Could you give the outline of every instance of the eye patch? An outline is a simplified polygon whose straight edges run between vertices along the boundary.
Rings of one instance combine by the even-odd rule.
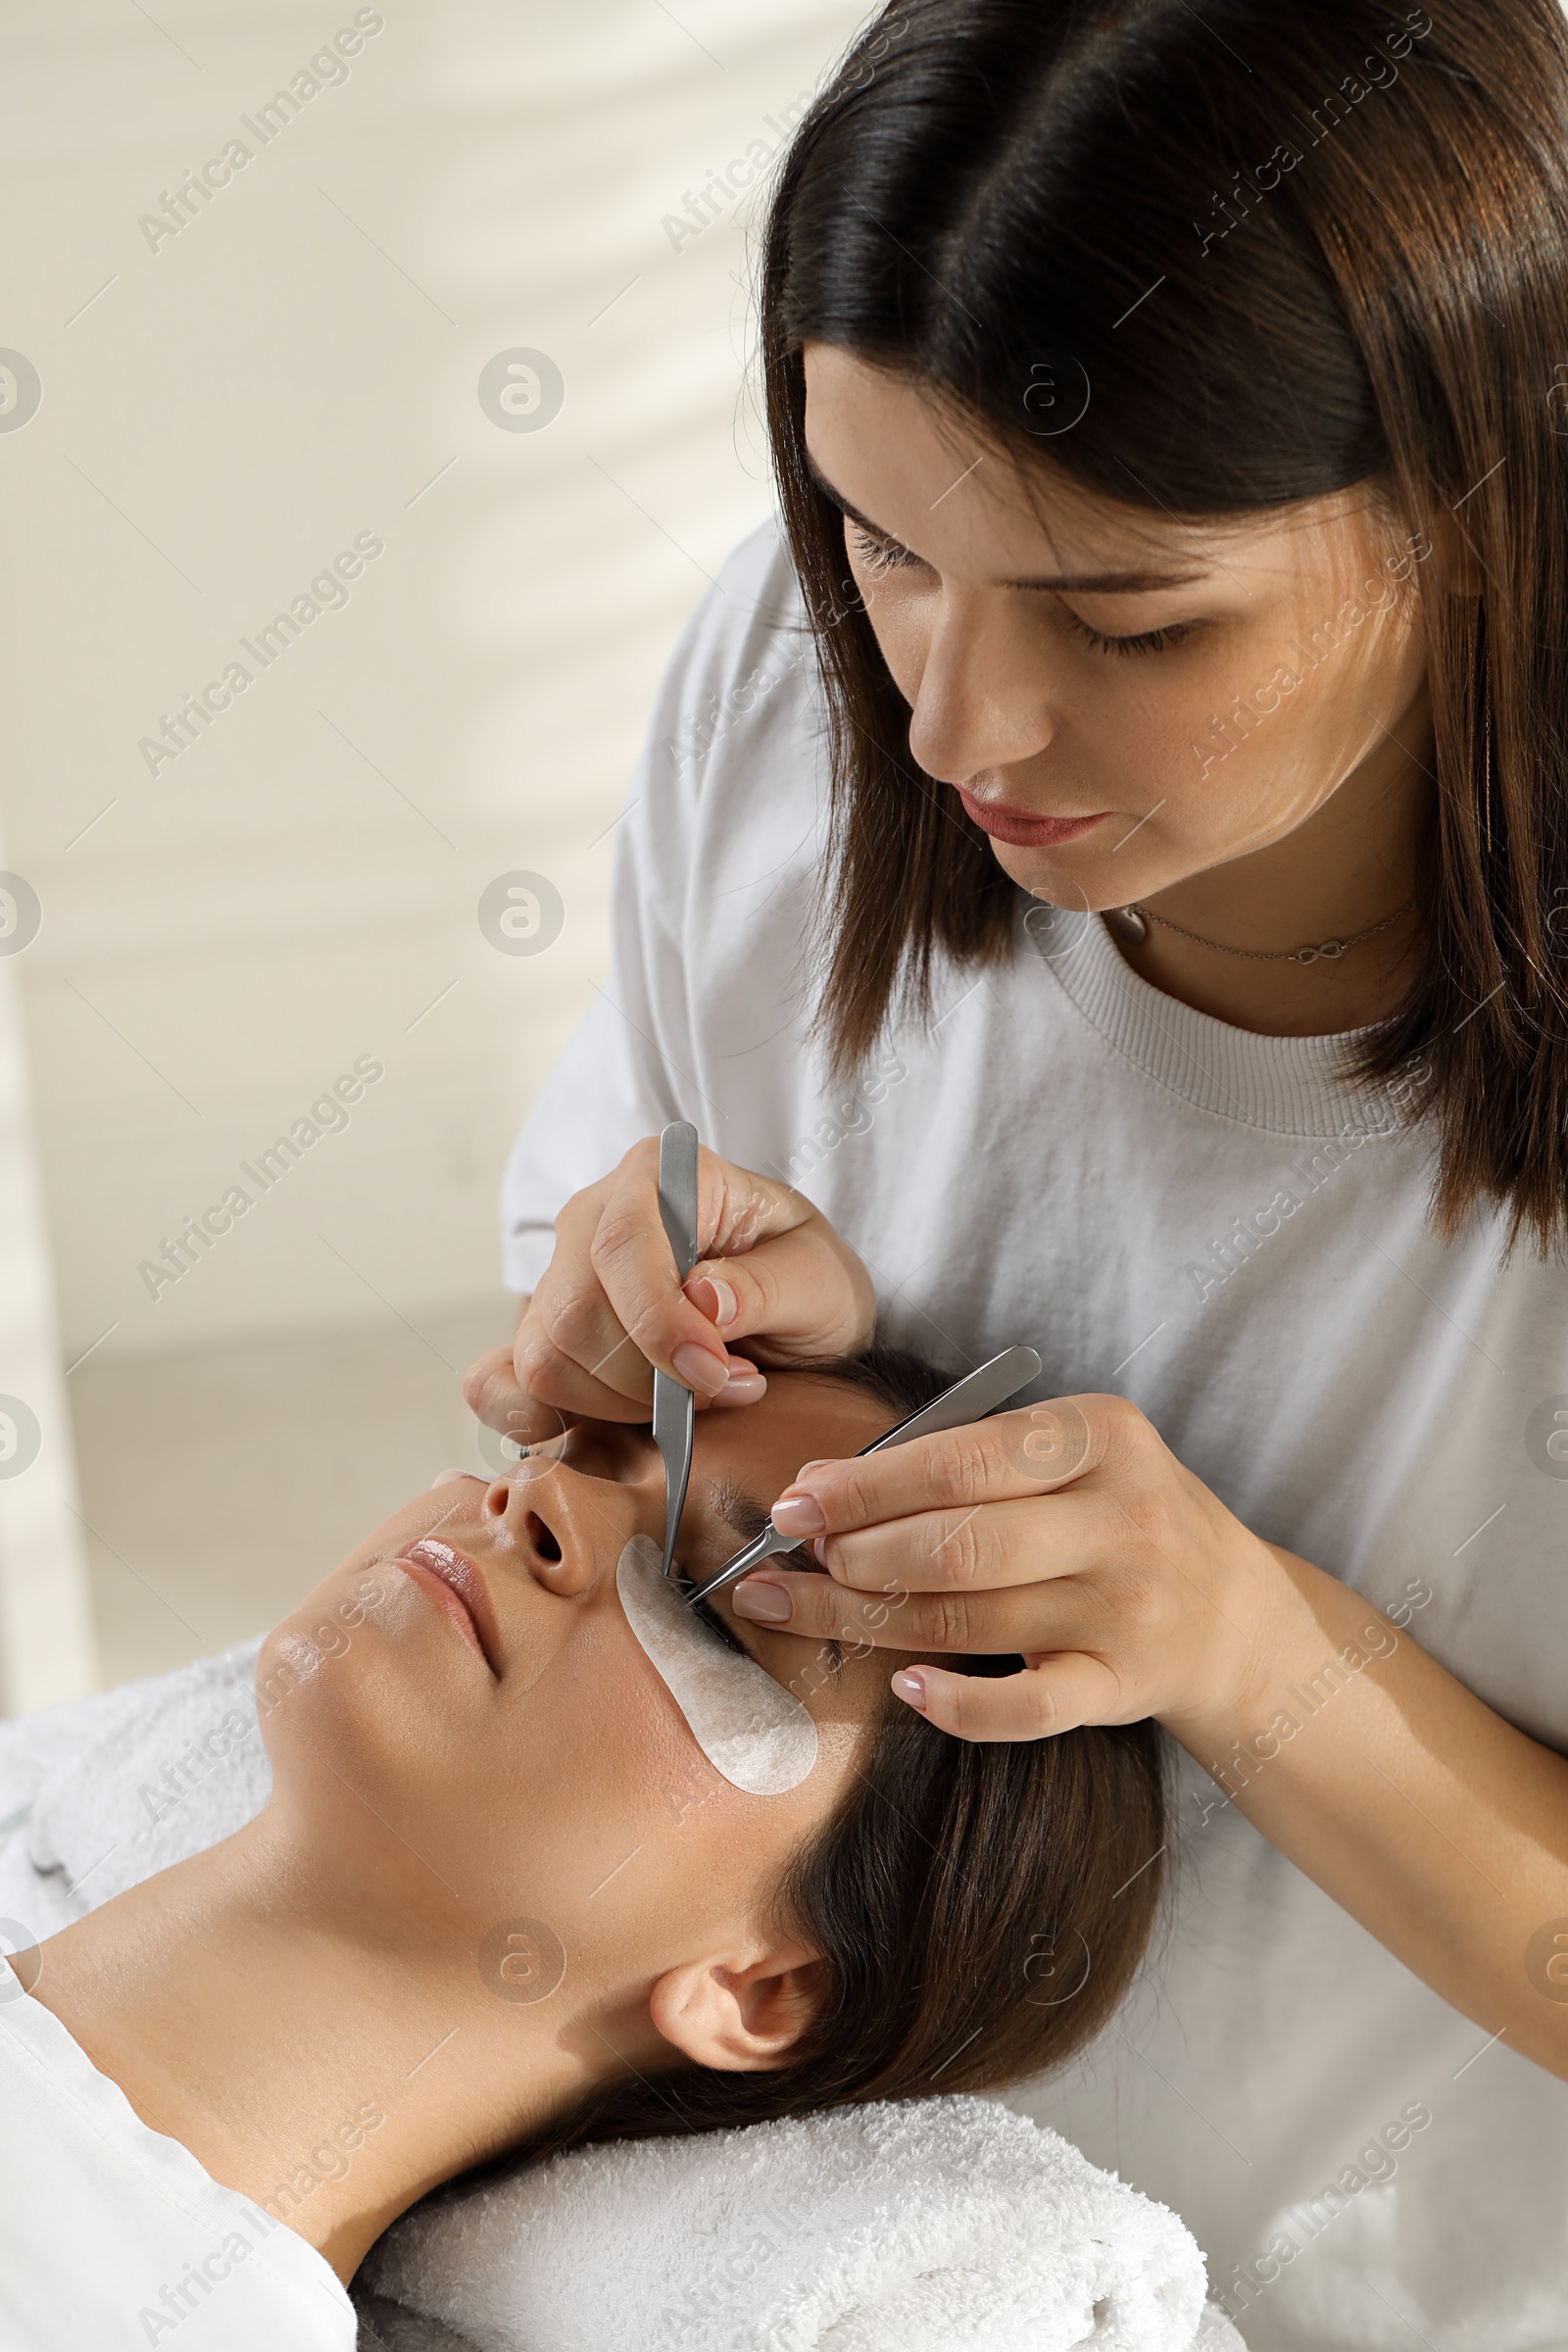
[[[782,1794],[803,1783],[816,1764],[817,1729],[808,1709],[750,1656],[727,1648],[700,1620],[662,1572],[660,1547],[646,1535],[628,1542],[616,1566],[617,1591],[631,1630],[670,1692],[706,1757],[731,1785],[753,1795]]]

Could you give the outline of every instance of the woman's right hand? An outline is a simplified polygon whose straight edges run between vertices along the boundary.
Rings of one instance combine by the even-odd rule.
[[[577,1416],[638,1423],[650,1417],[654,1366],[693,1390],[699,1406],[751,1404],[766,1391],[759,1366],[860,1352],[873,1341],[876,1297],[868,1271],[824,1216],[797,1191],[701,1151],[699,1156],[699,1261],[682,1289],[658,1208],[659,1137],[634,1145],[612,1174],[571,1197],[557,1219],[554,1255],[521,1313],[514,1342],[480,1358],[465,1375],[464,1395],[480,1421],[524,1443],[545,1442]]]

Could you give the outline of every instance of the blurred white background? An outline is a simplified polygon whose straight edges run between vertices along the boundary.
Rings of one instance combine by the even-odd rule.
[[[384,1513],[448,1461],[479,1461],[456,1375],[512,1321],[498,1272],[496,1187],[512,1134],[608,967],[607,891],[613,825],[664,658],[710,574],[772,504],[755,388],[749,229],[765,189],[702,205],[711,173],[781,139],[870,8],[836,0],[402,0],[359,10],[349,0],[59,0],[0,11],[8,271],[0,337],[0,473],[6,512],[7,754],[0,774],[0,865],[27,886],[0,898],[0,1711],[16,1711],[212,1650],[267,1625]],[[477,919],[486,885],[517,869],[546,875],[565,909],[560,938],[534,956],[497,953]],[[546,354],[564,385],[559,415],[519,431],[478,396],[486,363],[518,348]],[[242,1173],[364,1056],[385,1072],[267,1192]],[[141,1267],[238,1184],[254,1204],[155,1298]],[[239,661],[251,679],[172,759],[140,749],[205,688]],[[247,647],[356,544],[380,543],[334,606],[328,581],[266,666]]]

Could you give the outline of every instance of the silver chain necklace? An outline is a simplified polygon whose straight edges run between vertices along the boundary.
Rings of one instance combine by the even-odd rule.
[[[1153,923],[1197,944],[1225,955],[1250,960],[1289,961],[1304,965],[1323,959],[1338,960],[1348,950],[1379,934],[1414,908],[1413,899],[1369,928],[1343,940],[1335,939],[1286,952],[1262,952],[1242,950],[1207,940],[1135,904],[1106,911],[1105,920],[1122,940],[1130,945],[1140,945],[1149,937],[1149,926]]]

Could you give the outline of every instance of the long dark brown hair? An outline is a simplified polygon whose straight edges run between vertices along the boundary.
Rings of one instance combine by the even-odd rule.
[[[1010,1744],[955,1740],[886,1692],[870,1754],[844,1804],[797,1853],[772,1895],[772,1915],[821,1956],[826,1991],[810,2028],[780,2068],[753,2074],[687,2066],[656,2076],[625,2074],[604,2084],[520,2148],[438,2194],[585,2142],[720,2130],[858,2102],[1000,2087],[1052,2069],[1097,2032],[1126,1990],[1157,1914],[1165,1840],[1162,1755],[1154,1723],[1084,1728]],[[950,1377],[902,1351],[880,1348],[853,1361],[809,1367],[867,1390],[900,1417],[932,1399]],[[951,1657],[948,1666],[995,1676],[1019,1669],[1019,1657]]]
[[[1100,494],[1188,519],[1259,512],[1365,483],[1418,540],[1438,764],[1419,891],[1425,945],[1403,1006],[1372,1034],[1360,1074],[1385,1081],[1415,1069],[1439,1136],[1435,1218],[1450,1236],[1473,1203],[1497,1203],[1547,1251],[1568,1223],[1568,34],[1558,0],[1446,0],[1427,9],[1331,0],[900,0],[865,31],[798,127],[771,204],[762,257],[761,322],[768,424],[785,524],[818,648],[831,725],[835,822],[822,1024],[840,1070],[859,1062],[893,1004],[925,1006],[935,955],[973,964],[1009,954],[1019,894],[959,804],[910,760],[907,713],[857,598],[843,599],[843,520],[806,465],[804,341],[835,344],[922,385],[1006,453],[1049,460]],[[1039,362],[1056,367],[1063,401],[1085,375],[1093,396],[1074,428],[1037,439]],[[1474,560],[1470,584],[1441,553],[1447,518]]]

